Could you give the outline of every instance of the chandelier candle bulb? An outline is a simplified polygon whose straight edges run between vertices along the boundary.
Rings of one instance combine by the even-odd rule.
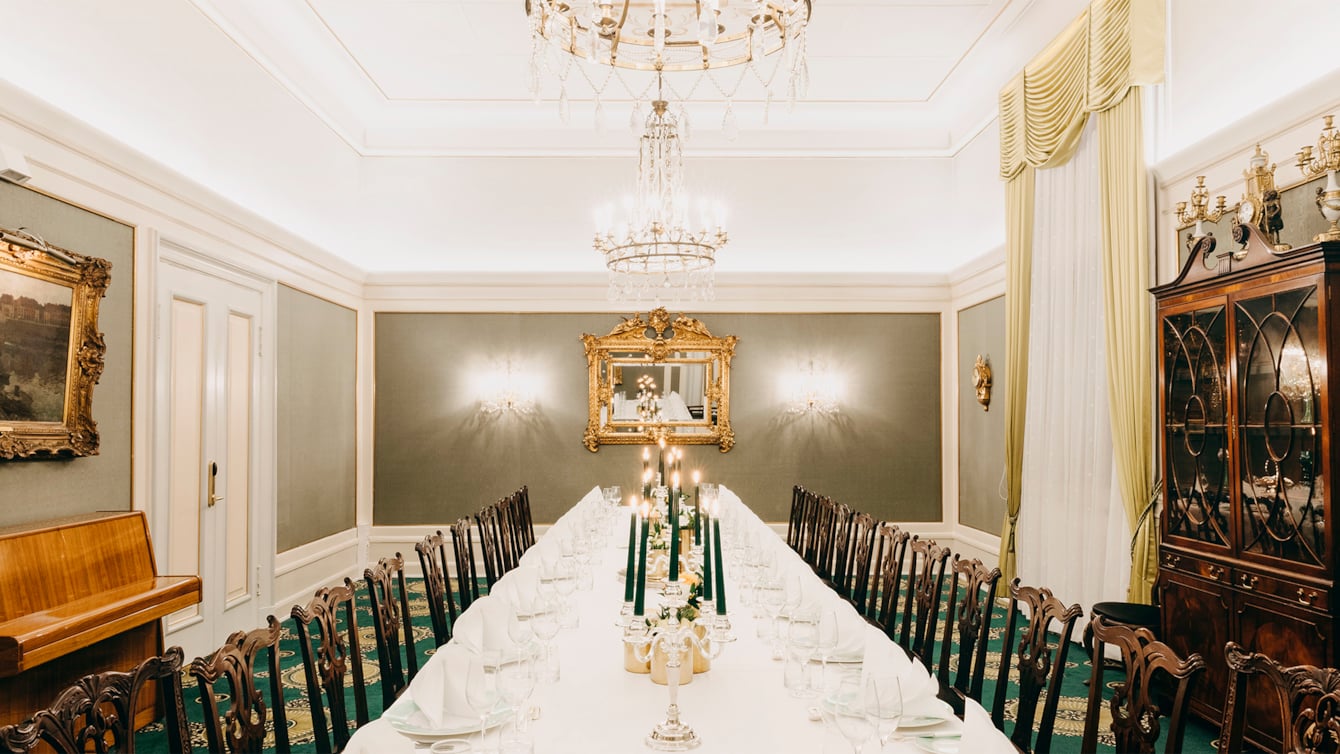
[[[635,594],[636,568],[635,560],[637,548],[637,526],[639,517],[638,512],[637,497],[631,497],[629,508],[629,526],[628,553],[625,580],[625,589],[624,602],[628,603],[633,601]]]
[[[634,616],[643,617],[645,609],[645,597],[649,524],[649,506],[645,500],[641,507],[641,521],[640,542],[637,571],[638,571],[634,602]]]

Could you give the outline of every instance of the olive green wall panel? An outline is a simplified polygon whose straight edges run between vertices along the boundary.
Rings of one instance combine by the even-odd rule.
[[[604,334],[621,320],[612,314],[378,313],[375,322],[374,524],[437,526],[474,511],[523,484],[529,485],[537,522],[552,521],[595,484],[619,484],[632,491],[640,473],[640,446],[606,446],[591,454],[581,443],[586,420],[586,360],[578,337],[583,333]],[[727,484],[766,520],[785,520],[793,484],[801,484],[886,520],[929,521],[941,519],[940,316],[933,314],[709,314],[699,316],[715,335],[740,337],[732,372],[731,417],[738,444],[724,455],[713,446],[686,446],[685,470],[702,469],[705,480]],[[780,375],[812,364],[827,369],[845,385],[840,412],[832,417],[785,414]],[[505,372],[508,364],[537,382],[537,406],[530,415],[487,415],[479,409],[490,375]]]
[[[958,311],[958,392],[956,398],[958,409],[958,475],[959,523],[992,534],[999,534],[1006,508],[1000,494],[1004,464],[1004,404],[1006,372],[1005,327],[1005,300],[1002,296]],[[973,382],[973,369],[978,354],[987,357],[993,373],[992,403],[986,412],[977,400]]]
[[[99,455],[80,458],[0,461],[0,526],[24,524],[41,520],[101,510],[126,510],[131,508],[132,381],[133,354],[134,228],[25,188],[0,181],[0,224],[9,228],[24,227],[50,243],[81,254],[106,259],[111,263],[111,281],[100,307],[98,327],[105,334],[105,369],[93,392],[92,411],[100,436]]]
[[[277,550],[282,552],[355,526],[356,480],[357,312],[280,284],[277,305],[277,384],[276,407],[277,437]]]

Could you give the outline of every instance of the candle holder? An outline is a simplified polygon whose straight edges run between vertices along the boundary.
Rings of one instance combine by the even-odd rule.
[[[668,618],[658,625],[649,627],[643,622],[631,622],[625,629],[624,642],[633,649],[634,656],[639,662],[648,661],[657,650],[664,652],[667,658],[666,669],[669,703],[664,720],[656,725],[644,741],[649,748],[660,751],[687,751],[700,746],[702,741],[691,727],[681,720],[678,699],[681,671],[687,654],[695,649],[714,660],[734,637],[729,632],[729,621],[725,622],[727,631],[719,631],[720,617],[700,611],[698,621],[680,621],[679,616],[680,610],[687,605],[687,590],[682,581],[667,582],[662,592],[664,598],[663,607],[668,608]],[[705,625],[701,637],[694,626]]]
[[[1189,207],[1187,202],[1178,202],[1175,207],[1175,215],[1179,224],[1183,226],[1194,224],[1195,228],[1189,240],[1193,242],[1207,234],[1202,226],[1204,222],[1217,223],[1227,211],[1226,197],[1217,195],[1215,206],[1211,209],[1209,203],[1209,192],[1205,184],[1206,176],[1197,176],[1197,183],[1193,188]]]
[[[1297,154],[1297,164],[1304,177],[1310,179],[1325,174],[1326,186],[1317,189],[1316,203],[1323,217],[1331,223],[1329,229],[1313,239],[1318,242],[1340,240],[1340,185],[1337,181],[1337,173],[1340,169],[1340,133],[1333,124],[1333,115],[1326,115],[1324,119],[1324,127],[1318,139],[1315,155],[1311,146],[1304,146]]]

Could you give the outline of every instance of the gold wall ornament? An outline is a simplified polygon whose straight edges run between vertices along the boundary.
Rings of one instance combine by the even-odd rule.
[[[91,411],[93,387],[100,379],[104,366],[105,342],[97,324],[100,302],[110,281],[110,263],[47,245],[35,235],[5,231],[0,246],[0,459],[8,460],[42,456],[87,456],[99,453],[100,437]]]
[[[1297,164],[1306,179],[1312,179],[1324,174],[1326,178],[1326,185],[1317,189],[1316,203],[1322,216],[1331,223],[1329,229],[1313,238],[1316,242],[1340,240],[1340,185],[1337,181],[1337,173],[1340,169],[1340,133],[1333,125],[1333,115],[1326,115],[1324,119],[1324,127],[1318,139],[1315,155],[1311,146],[1303,146],[1297,154]]]
[[[673,318],[663,306],[648,313],[645,320],[639,313],[625,319],[604,336],[581,335],[588,362],[588,420],[582,442],[593,453],[602,445],[648,444],[664,438],[668,444],[693,445],[717,445],[723,453],[733,448],[735,437],[729,419],[730,367],[738,339],[734,336],[714,337],[701,321],[681,314]]]
[[[1271,238],[1276,251],[1286,251],[1291,249],[1291,245],[1280,242],[1280,232],[1284,226],[1282,215],[1280,193],[1275,182],[1276,165],[1269,162],[1269,156],[1258,143],[1249,162],[1249,167],[1242,172],[1247,186],[1238,206],[1235,218],[1238,224],[1253,225]]]
[[[993,375],[989,362],[983,355],[979,354],[973,368],[973,383],[977,401],[982,405],[984,411],[988,411],[991,398],[991,392],[993,381]]]

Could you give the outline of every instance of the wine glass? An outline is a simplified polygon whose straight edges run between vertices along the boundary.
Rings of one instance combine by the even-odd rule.
[[[556,591],[559,596],[561,608],[561,628],[576,628],[579,624],[579,616],[573,603],[572,597],[577,587],[577,579],[576,568],[572,562],[567,560],[560,560],[556,568],[554,582]]]
[[[468,669],[465,692],[467,704],[480,716],[480,746],[482,751],[485,740],[488,718],[499,701],[498,669],[500,664],[500,657],[496,651],[486,651],[477,658],[472,660]]]
[[[841,682],[834,696],[829,699],[832,709],[832,714],[839,731],[852,747],[854,754],[861,754],[864,746],[875,731],[875,727],[867,713],[862,687],[858,678],[854,679],[849,678]]]
[[[545,665],[543,676],[546,680],[557,681],[559,677],[559,667],[556,650],[552,645],[552,641],[558,634],[560,627],[560,608],[553,600],[543,599],[538,602],[530,620],[531,628],[535,635],[540,641]]]
[[[836,610],[825,610],[820,613],[818,620],[818,633],[816,647],[822,664],[826,666],[840,642],[840,626]]]
[[[904,705],[900,681],[897,676],[871,676],[866,683],[864,700],[867,714],[875,728],[880,745],[884,745],[893,737],[903,713]]]
[[[812,697],[814,693],[806,679],[808,668],[817,647],[818,639],[818,617],[816,611],[802,610],[791,615],[787,637],[787,649],[790,661],[799,667],[793,682],[788,687],[793,697]]]
[[[502,700],[515,713],[515,727],[520,730],[524,716],[522,712],[523,705],[533,692],[536,682],[536,672],[533,659],[525,653],[518,653],[516,657],[503,664],[498,674],[498,687]]]

